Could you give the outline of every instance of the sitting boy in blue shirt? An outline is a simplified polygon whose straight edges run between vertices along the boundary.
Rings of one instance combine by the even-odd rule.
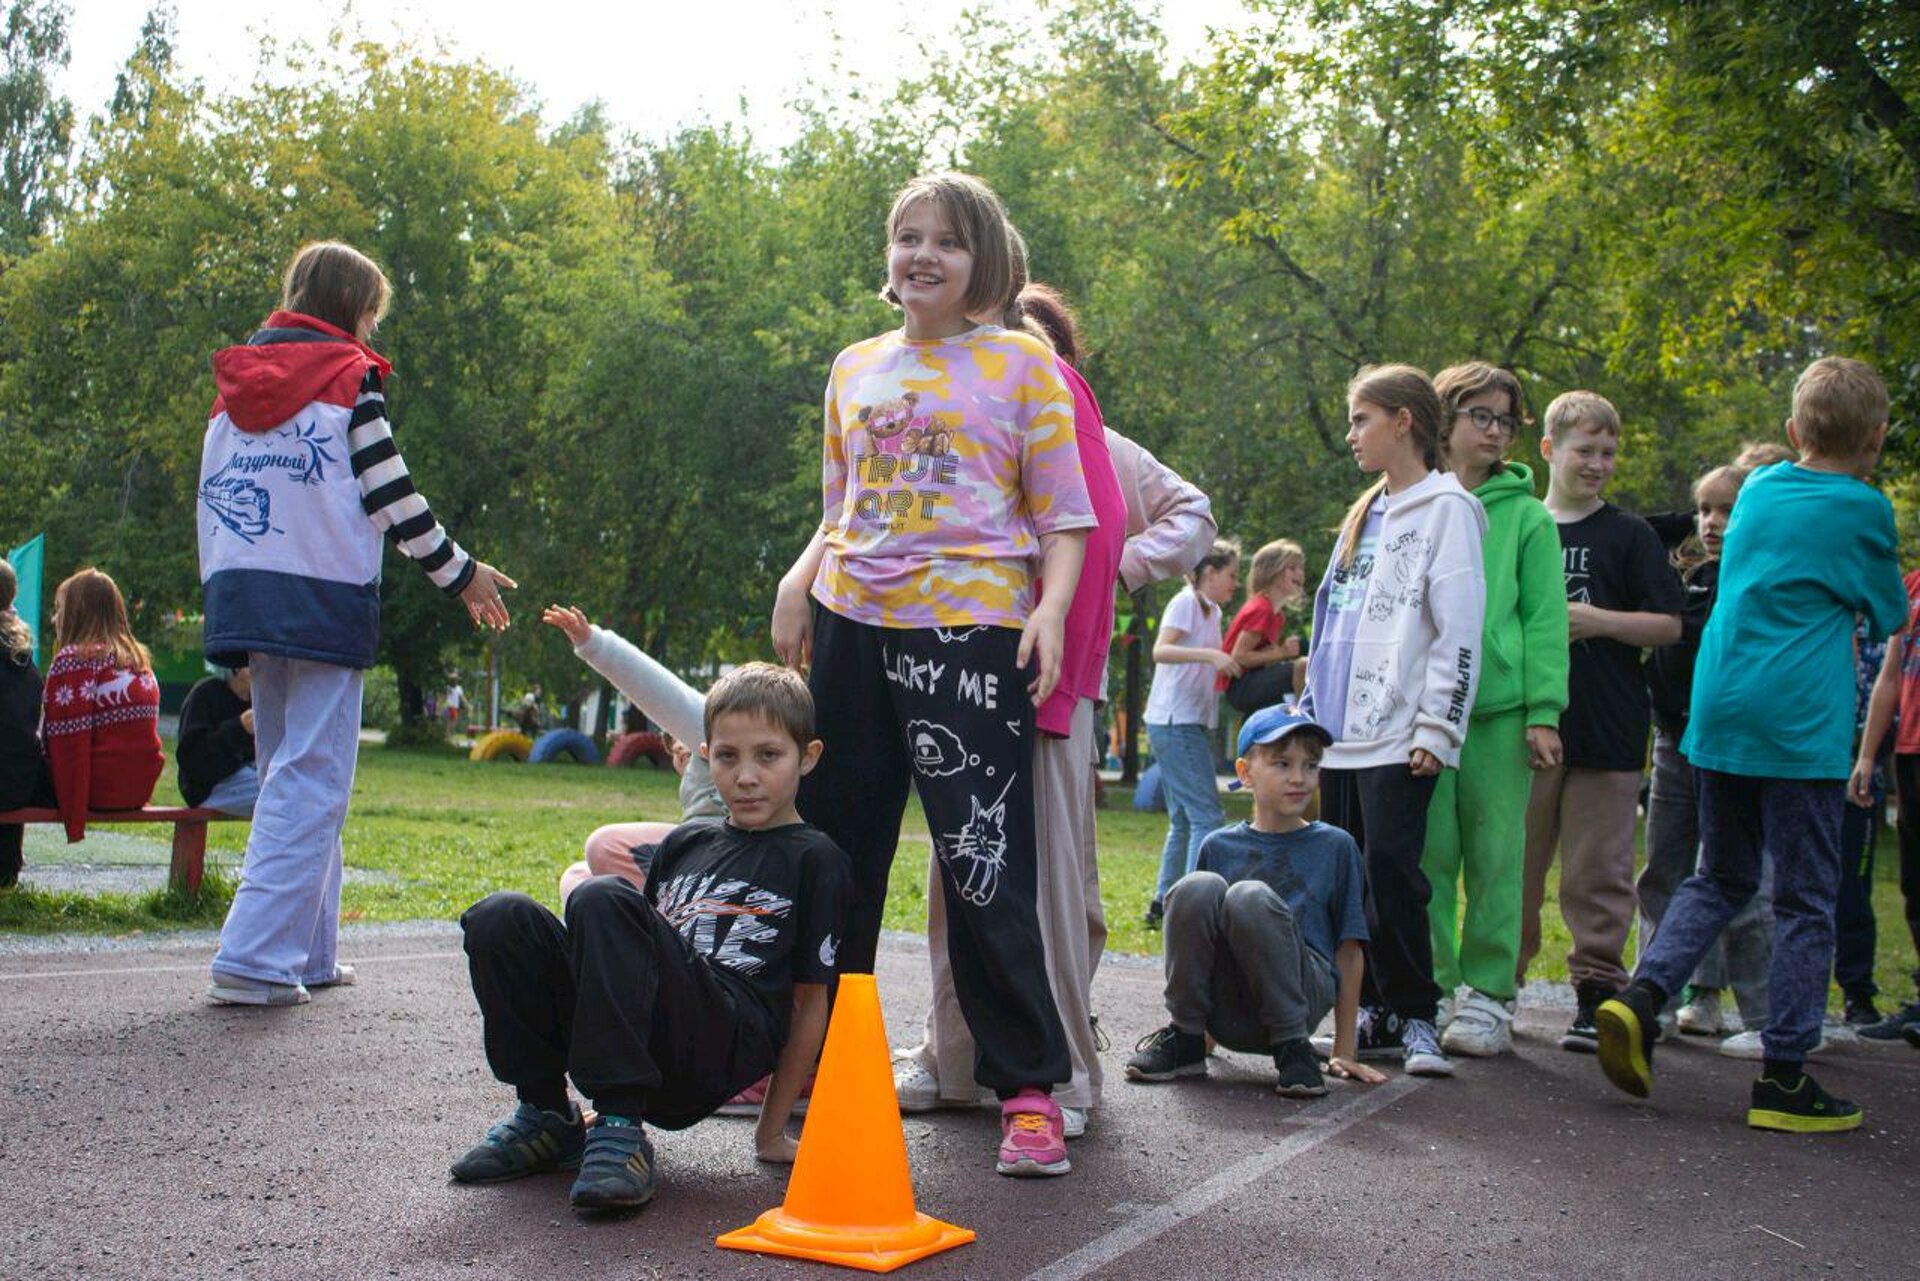
[[[1890,636],[1904,623],[1906,599],[1896,557],[1896,527],[1890,502],[1867,483],[1888,431],[1889,396],[1878,374],[1860,361],[1828,356],[1811,364],[1797,380],[1786,434],[1802,458],[1757,470],[1741,489],[1725,535],[1718,601],[1702,637],[1682,751],[1696,767],[1702,850],[1697,873],[1681,885],[1630,986],[1597,1011],[1600,1065],[1614,1085],[1639,1097],[1649,1094],[1657,1012],[1683,984],[1727,923],[1758,889],[1763,848],[1772,854],[1775,928],[1769,984],[1772,1016],[1762,1035],[1764,1066],[1751,1091],[1750,1127],[1805,1133],[1854,1129],[1863,1117],[1857,1104],[1828,1095],[1802,1068],[1819,1041],[1834,946],[1834,908],[1841,870],[1840,836],[1854,725],[1852,636],[1857,615],[1866,617],[1872,636]],[[1773,674],[1787,666],[1806,675],[1798,688],[1784,691]]]
[[[1166,1003],[1172,1022],[1143,1040],[1125,1070],[1134,1082],[1206,1074],[1206,1034],[1228,1049],[1272,1054],[1282,1096],[1301,1098],[1326,1094],[1322,1072],[1308,1040],[1309,1031],[1333,1008],[1336,1021],[1334,1051],[1327,1070],[1343,1078],[1375,1083],[1386,1077],[1356,1060],[1355,1036],[1366,939],[1364,868],[1354,839],[1341,829],[1302,817],[1319,787],[1320,757],[1332,740],[1327,731],[1292,706],[1274,705],[1250,715],[1239,734],[1236,773],[1253,795],[1254,819],[1213,832],[1201,846],[1195,870],[1177,881],[1165,898]]]

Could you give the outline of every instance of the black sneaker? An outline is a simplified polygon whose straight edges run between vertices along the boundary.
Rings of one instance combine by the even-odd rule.
[[[450,1167],[451,1177],[458,1182],[477,1184],[499,1183],[547,1171],[576,1169],[580,1164],[586,1132],[577,1107],[571,1107],[568,1117],[521,1102],[510,1116],[490,1127],[481,1143],[467,1152]]]
[[[1164,917],[1164,901],[1156,896],[1150,903],[1145,911],[1142,922],[1147,929],[1156,930],[1161,928]]]
[[[1883,1019],[1872,997],[1847,997],[1844,1002],[1843,1013],[1843,1022],[1857,1031],[1876,1024]]]
[[[1915,1001],[1886,1016],[1877,1023],[1859,1029],[1859,1036],[1871,1040],[1889,1042],[1901,1040],[1905,1027],[1920,1024],[1920,1001]]]
[[[1828,1095],[1811,1076],[1802,1072],[1798,1082],[1791,1088],[1766,1075],[1753,1082],[1747,1121],[1749,1127],[1795,1133],[1822,1133],[1839,1132],[1858,1128],[1862,1119],[1862,1110],[1854,1103]]]
[[[1281,1042],[1274,1051],[1273,1060],[1278,1073],[1278,1081],[1275,1088],[1276,1094],[1291,1098],[1311,1098],[1325,1096],[1327,1090],[1318,1060],[1306,1038],[1294,1038]]]
[[[1574,1019],[1559,1041],[1560,1049],[1582,1053],[1596,1053],[1598,1048],[1598,1033],[1595,1020],[1599,1005],[1614,995],[1613,991],[1603,984],[1583,983],[1576,987],[1577,1008]]]
[[[1902,1038],[1911,1046],[1920,1050],[1920,1024],[1909,1024],[1902,1030]]]
[[[1356,1028],[1356,1057],[1361,1060],[1402,1060],[1405,1055],[1404,1024],[1399,1015],[1393,1011],[1362,1006],[1358,1013]]]
[[[653,1148],[641,1125],[605,1116],[587,1132],[579,1173],[570,1193],[570,1205],[576,1210],[631,1210],[645,1205],[655,1194],[657,1179]]]
[[[1617,995],[1602,1000],[1590,1018],[1596,1030],[1595,1045],[1603,1072],[1616,1087],[1637,1097],[1649,1097],[1652,1081],[1651,1068],[1658,1031],[1659,1004],[1648,990],[1637,983],[1633,983]],[[1562,1046],[1567,1047],[1567,1039],[1563,1037]]]
[[[1136,1046],[1136,1052],[1126,1063],[1126,1074],[1129,1080],[1148,1082],[1166,1081],[1183,1076],[1203,1076],[1207,1073],[1204,1035],[1184,1033],[1169,1025],[1142,1039]]]

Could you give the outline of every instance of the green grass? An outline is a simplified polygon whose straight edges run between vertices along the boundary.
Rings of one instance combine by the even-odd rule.
[[[606,822],[678,818],[677,779],[644,765],[622,771],[565,764],[474,763],[455,750],[367,748],[361,754],[345,841],[348,866],[382,875],[344,888],[343,918],[370,921],[450,919],[494,889],[520,890],[553,905],[559,873],[594,827]],[[248,825],[230,822],[210,828],[208,886],[198,903],[161,890],[145,896],[0,891],[0,932],[83,931],[117,933],[217,924],[225,913]],[[1157,874],[1166,816],[1132,811],[1117,787],[1099,817],[1102,892],[1114,951],[1158,953],[1159,934],[1145,929],[1140,919]],[[1888,832],[1876,863],[1876,906],[1880,922],[1877,978],[1886,992],[1905,999],[1915,956],[1898,907],[1897,856]],[[924,931],[928,840],[925,819],[915,801],[908,809],[884,918],[888,928]],[[1538,977],[1564,980],[1568,939],[1550,887]],[[1237,793],[1226,800],[1229,821],[1246,817],[1249,801]],[[170,766],[155,793],[165,801],[177,795]],[[118,826],[154,840],[155,828]],[[164,884],[164,866],[153,868],[156,888]]]

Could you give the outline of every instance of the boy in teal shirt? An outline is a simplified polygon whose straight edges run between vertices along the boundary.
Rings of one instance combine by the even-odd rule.
[[[1864,482],[1877,461],[1887,430],[1889,395],[1877,374],[1862,362],[1830,356],[1807,367],[1796,384],[1787,434],[1802,459],[1761,469],[1743,487],[1726,532],[1718,602],[1702,638],[1683,752],[1697,768],[1702,848],[1699,871],[1681,886],[1630,986],[1598,1011],[1601,1065],[1614,1085],[1643,1098],[1649,1091],[1657,1014],[1758,885],[1762,848],[1773,853],[1775,933],[1770,979],[1771,1019],[1763,1034],[1764,1066],[1753,1087],[1748,1125],[1794,1133],[1856,1129],[1863,1113],[1856,1104],[1828,1095],[1802,1068],[1819,1039],[1832,954],[1845,781],[1851,765],[1854,704],[1851,639],[1856,615],[1865,617],[1873,636],[1890,636],[1905,622],[1906,597],[1897,562],[1895,523],[1890,502]],[[1799,690],[1784,693],[1773,675],[1790,663],[1806,677]]]

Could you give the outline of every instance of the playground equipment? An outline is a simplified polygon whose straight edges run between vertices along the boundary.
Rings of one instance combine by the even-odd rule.
[[[469,759],[475,761],[488,761],[501,760],[524,761],[528,759],[533,747],[532,740],[517,731],[495,730],[483,734],[474,742],[469,754]]]
[[[530,763],[541,764],[566,759],[582,765],[599,765],[599,753],[592,740],[585,734],[574,729],[560,728],[546,731],[533,741],[527,758]]]
[[[620,734],[608,749],[607,764],[612,767],[624,767],[644,758],[648,760],[657,768],[672,768],[672,758],[661,735],[653,730]]]

